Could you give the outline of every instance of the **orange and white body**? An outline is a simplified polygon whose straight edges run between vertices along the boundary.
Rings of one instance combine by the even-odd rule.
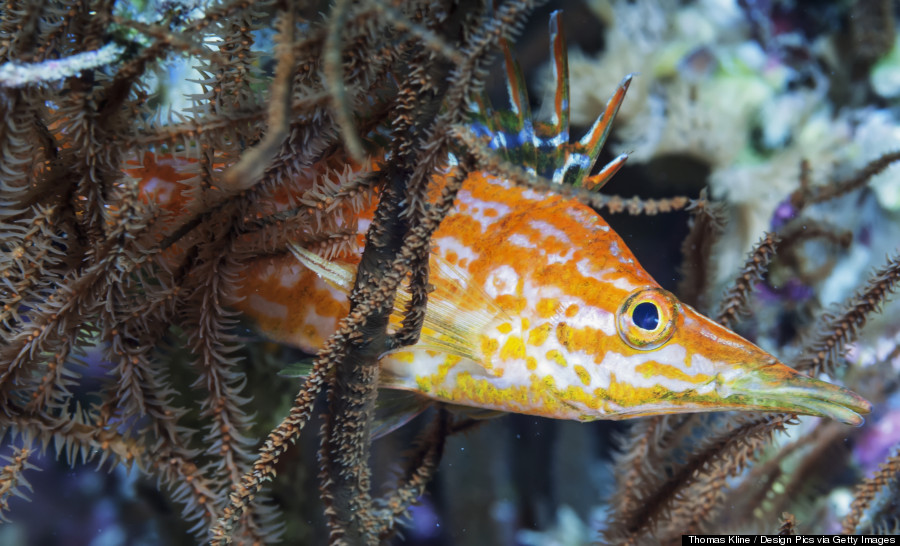
[[[619,236],[589,207],[550,191],[538,193],[480,171],[468,175],[453,209],[434,234],[430,281],[436,289],[430,294],[422,337],[416,345],[384,355],[380,362],[382,387],[410,390],[437,401],[478,408],[576,420],[617,419],[664,413],[731,410],[767,410],[819,415],[858,425],[870,407],[868,402],[848,390],[800,374],[730,330],[706,318],[661,288],[640,265]],[[251,318],[266,336],[314,352],[321,348],[350,308],[347,296],[362,249],[327,261],[306,249],[295,247],[292,253],[257,259],[248,265],[240,284],[238,309]],[[552,124],[532,125],[518,67],[507,56],[513,114],[483,113],[483,123],[473,123],[474,133],[491,137],[492,148],[554,182],[600,186],[625,159],[620,157],[592,178],[588,176],[630,80],[626,79],[590,132],[578,143],[568,143],[568,92],[562,36],[555,16],[551,24],[557,84],[556,113]],[[375,203],[356,217],[360,246]],[[156,187],[159,181],[137,171],[145,187]],[[156,161],[153,168],[162,173],[163,161]],[[492,125],[505,114],[509,119]],[[170,208],[182,204],[173,198]],[[158,188],[156,198],[165,203]]]
[[[414,391],[438,401],[479,408],[576,420],[615,419],[665,413],[746,409],[787,411],[825,416],[858,424],[869,403],[849,391],[800,374],[731,331],[707,319],[663,289],[643,270],[618,235],[590,208],[561,196],[524,189],[506,181],[477,173],[470,176],[459,193],[458,204],[434,235],[431,281],[436,290],[431,294],[422,338],[417,345],[384,355],[380,363],[383,386]],[[358,255],[330,264],[308,252],[261,260],[251,266],[241,287],[239,309],[254,319],[266,335],[313,352],[320,348],[349,310],[347,294]],[[345,268],[346,276],[332,274],[335,265]]]

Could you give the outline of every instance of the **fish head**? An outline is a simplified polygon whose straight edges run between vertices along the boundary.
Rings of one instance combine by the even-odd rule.
[[[846,424],[859,425],[864,421],[861,415],[872,410],[869,402],[849,390],[803,374],[778,361],[775,357],[729,329],[707,318],[659,286],[645,285],[624,297],[615,312],[618,351],[609,346],[594,371],[606,378],[607,388],[597,393],[605,398],[603,418],[627,418],[657,414],[735,410],[784,412],[827,417]]]

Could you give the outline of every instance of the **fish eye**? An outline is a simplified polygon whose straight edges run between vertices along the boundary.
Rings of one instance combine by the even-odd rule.
[[[668,292],[659,288],[651,288],[637,290],[628,296],[617,311],[617,329],[620,336],[630,347],[640,350],[651,350],[659,347],[669,340],[674,332],[674,324],[680,308],[679,302]]]
[[[655,330],[659,323],[659,312],[657,306],[653,303],[648,301],[644,301],[635,306],[632,312],[632,322],[638,327],[645,330],[651,331]]]

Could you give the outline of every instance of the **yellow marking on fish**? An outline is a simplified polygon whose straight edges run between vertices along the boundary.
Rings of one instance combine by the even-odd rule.
[[[624,407],[639,406],[648,402],[660,399],[666,395],[668,391],[666,388],[660,385],[655,385],[651,387],[636,387],[625,381],[618,381],[615,374],[611,374],[610,384],[605,393],[604,397]]]
[[[635,367],[635,372],[639,373],[648,378],[653,377],[663,377],[691,383],[701,384],[707,382],[712,378],[708,375],[704,374],[689,375],[673,365],[663,364],[653,361],[649,361]]]
[[[545,356],[550,360],[562,367],[567,367],[568,364],[565,358],[561,352],[555,349],[554,349],[547,352]]]
[[[525,347],[521,338],[513,336],[509,338],[501,349],[499,355],[500,359],[506,360],[521,359],[525,357]]]
[[[504,323],[497,327],[498,331],[504,334],[509,334],[512,330],[512,325],[508,323]]]
[[[578,377],[582,383],[586,386],[590,385],[591,381],[591,378],[589,373],[583,366],[579,365],[574,365],[573,369]]]
[[[537,366],[537,359],[531,356],[527,356],[529,357],[526,357],[526,367],[529,371],[533,371],[536,370]]]
[[[499,347],[499,343],[496,339],[491,337],[483,336],[481,344],[481,352],[486,358],[490,358],[497,351]]]
[[[433,385],[432,380],[430,376],[416,376],[415,381],[418,388],[421,392],[426,394],[431,393]]]
[[[596,410],[600,408],[602,404],[602,398],[598,398],[587,392],[583,388],[576,386],[569,386],[558,394],[564,400],[571,403],[580,405],[590,409]],[[594,420],[587,415],[583,415],[579,417],[582,420]]]
[[[556,336],[558,341],[562,346],[568,350],[570,349],[570,345],[572,341],[572,337],[573,333],[572,328],[565,323],[558,323],[556,330]]]
[[[545,343],[549,335],[552,325],[549,323],[544,323],[529,331],[527,342],[531,346],[539,347]]]
[[[575,385],[571,385],[561,390],[552,376],[539,377],[532,374],[530,388],[535,398],[540,401],[550,414],[568,414],[581,420],[591,420],[591,416],[583,415],[577,415],[581,408],[598,411],[604,400],[594,396],[583,388]]]
[[[447,356],[443,364],[439,365],[438,369],[438,373],[434,380],[440,383],[444,383],[450,370],[463,359],[456,355],[447,355]],[[502,373],[502,370],[499,371]]]
[[[415,355],[409,351],[401,351],[396,353],[391,356],[396,360],[409,364],[413,363],[415,359]]]
[[[542,318],[551,318],[555,315],[560,304],[558,300],[554,298],[542,298],[538,303],[536,308],[538,315]]]
[[[529,401],[528,387],[522,386],[498,387],[485,379],[476,379],[468,372],[463,372],[457,375],[457,386],[446,393],[449,399],[458,402],[478,401],[482,407],[508,407],[510,403],[517,404],[523,407],[527,406]]]

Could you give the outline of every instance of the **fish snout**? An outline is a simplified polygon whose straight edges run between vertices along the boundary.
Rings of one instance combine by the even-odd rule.
[[[721,390],[723,402],[766,411],[777,411],[804,414],[830,418],[845,424],[860,426],[864,421],[862,415],[871,412],[871,404],[859,395],[845,388],[811,377],[785,365],[772,358],[768,358],[766,363],[758,367],[745,369],[743,373],[726,382]]]
[[[804,414],[830,418],[846,424],[858,426],[864,422],[862,415],[871,412],[871,403],[848,389],[811,377],[786,365],[769,353],[732,331],[701,315],[688,306],[684,306],[684,329],[677,340],[684,345],[692,347],[694,354],[710,365],[716,376],[714,389],[722,409],[753,410]]]

